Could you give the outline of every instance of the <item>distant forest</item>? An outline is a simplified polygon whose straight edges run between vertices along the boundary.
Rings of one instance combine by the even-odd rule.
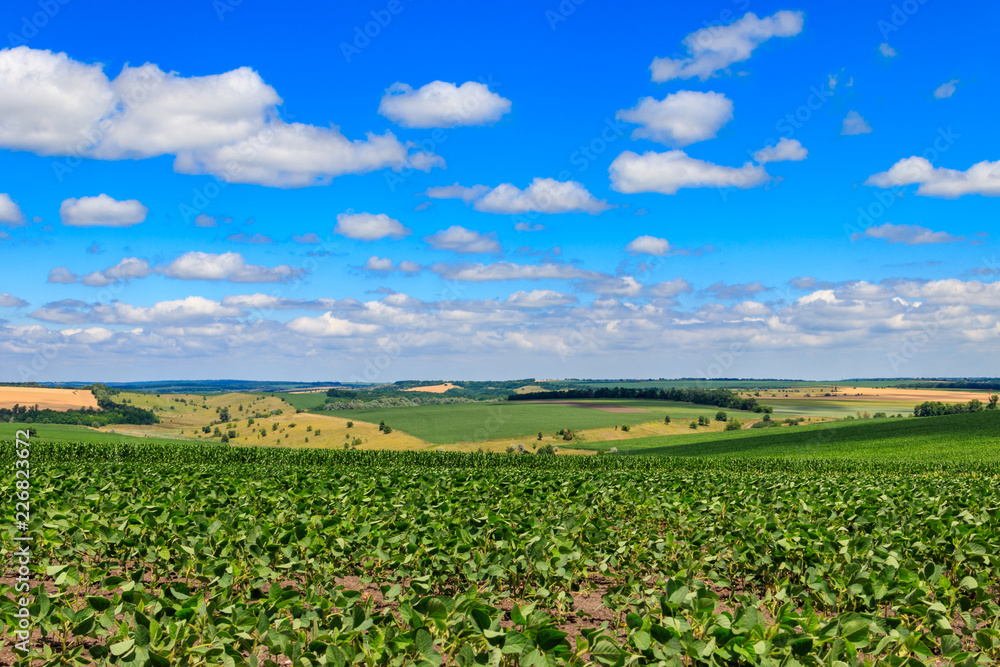
[[[774,410],[769,406],[759,405],[754,397],[741,397],[726,389],[672,388],[668,389],[656,388],[637,388],[615,387],[609,388],[575,389],[514,394],[508,395],[508,401],[529,400],[603,399],[639,399],[683,402],[765,413],[770,413]]]

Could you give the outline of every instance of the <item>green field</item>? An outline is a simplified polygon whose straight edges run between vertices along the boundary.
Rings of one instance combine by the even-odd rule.
[[[98,430],[83,426],[71,425],[51,424],[0,423],[0,439],[13,439],[17,431],[32,427],[36,429],[39,434],[31,439],[41,441],[64,442],[115,443],[138,443],[142,442],[175,443],[190,444],[193,440],[180,438],[162,438],[151,436],[140,437],[125,435]],[[119,425],[122,429],[135,428],[128,425]]]
[[[948,461],[981,462],[1000,461],[1000,409],[981,413],[918,418],[840,421],[827,423],[725,432],[643,438],[604,443],[582,443],[576,446],[581,449],[605,451],[614,446],[621,453],[673,456],[733,456],[815,458],[899,461]]]
[[[321,410],[326,401],[326,393],[322,392],[296,393],[290,393],[284,392],[268,394],[276,397],[287,402],[297,409],[308,410]]]
[[[215,444],[33,443],[30,455],[31,483],[41,502],[31,502],[31,622],[47,633],[46,654],[23,664],[176,667],[312,665],[610,667],[630,665],[804,667],[991,665],[1000,659],[1000,480],[996,454],[997,412],[871,423],[838,422],[819,459],[788,459],[803,447],[784,439],[814,436],[808,426],[764,431],[767,442],[735,452],[706,441],[697,445],[705,456],[584,456],[238,448]],[[0,582],[0,620],[8,637],[18,624],[14,578]],[[15,527],[9,523],[0,557],[13,560]],[[16,449],[4,442],[0,462],[13,470]],[[749,442],[756,433],[737,432],[728,444]],[[13,509],[12,485],[0,492]],[[895,436],[905,445],[886,450]]]
[[[534,436],[540,431],[549,435],[562,428],[578,430],[662,420],[668,413],[672,419],[696,419],[700,414],[712,418],[720,408],[667,401],[636,401],[585,401],[598,405],[631,406],[648,410],[642,413],[616,413],[595,409],[567,405],[515,402],[476,403],[389,408],[366,410],[344,410],[325,413],[344,418],[375,423],[382,421],[393,428],[435,444],[441,444]],[[751,413],[730,410],[733,416],[747,416]]]

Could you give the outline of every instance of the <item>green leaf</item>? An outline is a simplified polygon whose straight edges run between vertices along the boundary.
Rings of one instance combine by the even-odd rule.
[[[110,650],[113,655],[122,656],[132,650],[135,644],[135,639],[128,639],[111,645]]]

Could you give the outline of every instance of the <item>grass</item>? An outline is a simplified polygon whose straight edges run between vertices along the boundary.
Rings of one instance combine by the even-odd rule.
[[[113,433],[108,430],[96,430],[85,426],[54,424],[0,423],[0,440],[14,439],[17,431],[31,427],[37,429],[38,435],[31,440],[61,442],[128,443],[148,442],[175,443],[191,444],[191,439],[172,437],[140,436],[125,435],[117,432]],[[128,428],[130,425],[117,425],[109,428]]]
[[[270,394],[267,395],[276,397],[287,402],[297,409],[308,410],[321,410],[325,403],[326,397],[325,390],[320,392],[298,393],[289,393],[285,392]]]
[[[591,401],[595,404],[642,408],[650,411],[639,413],[614,413],[596,409],[556,404],[509,402],[432,405],[364,410],[330,411],[330,415],[375,423],[383,421],[390,426],[432,443],[443,444],[532,437],[540,431],[549,436],[563,427],[575,431],[589,429],[608,428],[625,423],[634,426],[645,422],[662,421],[664,415],[669,413],[674,420],[691,419],[701,415],[713,417],[719,409],[713,406],[695,406],[691,404],[662,401]],[[745,416],[750,414],[727,410],[734,416]]]
[[[577,444],[576,448],[606,451],[613,445],[620,453],[677,456],[741,456],[933,461],[1000,461],[1000,410],[970,414],[961,414],[938,417],[842,421],[811,425],[717,433],[718,432],[622,440],[612,443]]]

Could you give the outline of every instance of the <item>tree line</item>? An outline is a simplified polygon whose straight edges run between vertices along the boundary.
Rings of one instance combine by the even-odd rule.
[[[638,399],[672,401],[698,404],[763,413],[770,413],[774,410],[769,406],[759,405],[754,397],[741,397],[728,389],[678,388],[631,388],[618,386],[611,388],[586,388],[514,394],[508,396],[508,401],[529,400],[605,399]]]
[[[926,401],[914,407],[914,416],[918,417],[931,416],[938,416],[952,414],[980,412],[984,410],[993,410],[997,409],[998,400],[1000,400],[1000,396],[994,394],[989,397],[989,401],[985,404],[978,399],[973,399],[965,403],[946,403],[939,401]]]

